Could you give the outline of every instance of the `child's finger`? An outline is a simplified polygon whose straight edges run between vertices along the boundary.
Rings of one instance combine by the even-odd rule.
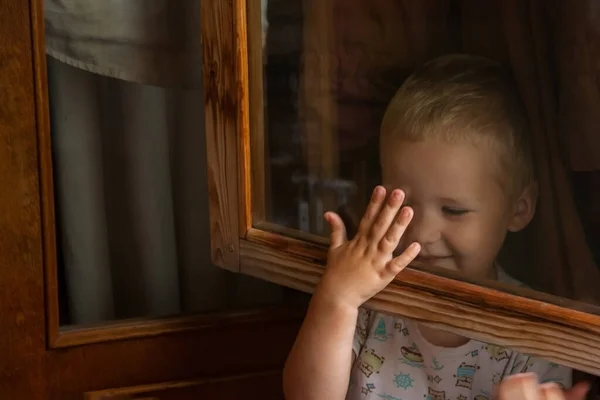
[[[387,254],[394,251],[407,228],[413,218],[414,212],[410,207],[405,207],[398,213],[397,213],[391,225],[386,233],[379,243],[379,250]]]
[[[330,227],[331,232],[330,235],[331,241],[330,245],[332,249],[340,246],[346,242],[347,240],[346,228],[340,216],[333,212],[326,212],[325,217]]]
[[[565,392],[565,400],[584,400],[587,396],[590,389],[590,384],[587,382],[578,382],[574,387],[570,389]]]
[[[405,268],[411,263],[421,250],[421,245],[415,242],[410,245],[403,253],[396,257],[392,260],[386,265],[386,270],[391,276],[395,276],[401,272]]]
[[[537,378],[535,374],[527,373],[522,373],[520,374],[512,375],[505,378],[499,385],[497,399],[500,400],[542,400],[541,394]]]
[[[562,389],[555,383],[547,383],[540,385],[540,395],[541,399],[546,400],[565,400]]]
[[[404,192],[400,190],[393,190],[390,195],[389,198],[382,207],[378,216],[372,225],[368,236],[372,244],[378,244],[380,241],[386,234],[397,215],[404,200],[405,196]]]
[[[366,236],[370,230],[372,225],[380,211],[385,200],[386,194],[386,190],[381,186],[377,186],[374,190],[369,204],[362,219],[361,220],[358,229],[357,235],[361,235]]]

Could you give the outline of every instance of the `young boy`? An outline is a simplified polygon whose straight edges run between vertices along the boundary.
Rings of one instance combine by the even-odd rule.
[[[571,384],[571,371],[567,368],[539,359],[422,325],[415,322],[363,309],[361,305],[385,287],[409,263],[458,271],[472,278],[501,280],[518,284],[498,267],[495,260],[508,231],[516,232],[526,227],[534,215],[537,195],[525,117],[515,84],[502,67],[491,60],[467,55],[450,55],[428,62],[406,80],[389,105],[381,126],[380,154],[383,185],[376,188],[355,237],[348,242],[343,222],[337,214],[329,212],[325,216],[331,227],[331,244],[325,273],[314,295],[304,322],[284,370],[284,390],[288,399],[374,399],[401,400],[490,399],[498,383],[511,374],[534,371],[542,382],[554,382],[567,389]]]

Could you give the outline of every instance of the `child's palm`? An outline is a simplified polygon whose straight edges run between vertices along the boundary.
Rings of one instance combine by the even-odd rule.
[[[557,385],[553,383],[539,384],[537,378],[534,374],[526,373],[522,373],[507,377],[500,385],[498,389],[498,394],[494,397],[498,400],[585,400],[590,387],[588,383],[584,382],[580,382],[570,389],[564,391]]]
[[[329,293],[350,306],[357,307],[376,294],[391,282],[396,275],[415,258],[420,249],[418,244],[412,244],[399,256],[394,258],[393,253],[412,218],[413,212],[408,206],[401,209],[405,194],[400,190],[393,191],[387,203],[385,189],[379,186],[374,192],[372,199],[360,223],[357,234],[352,240],[347,241],[346,230],[341,218],[336,213],[327,213],[326,217],[331,227],[331,244],[328,256],[327,268],[321,284]]]

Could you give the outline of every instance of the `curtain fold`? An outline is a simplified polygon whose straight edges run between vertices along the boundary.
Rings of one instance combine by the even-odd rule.
[[[555,44],[550,33],[550,20],[545,3],[538,0],[520,1],[510,0],[502,2],[504,23],[511,64],[528,110],[534,147],[534,154],[540,186],[540,199],[536,218],[532,227],[531,244],[533,251],[535,275],[546,290],[564,297],[600,304],[600,294],[597,290],[600,280],[600,274],[587,241],[579,213],[574,198],[574,191],[563,149],[558,117],[558,106],[562,93],[556,91]]]
[[[67,64],[93,73],[143,84],[168,87],[200,88],[202,70],[195,67],[201,64],[199,20],[200,16],[200,2],[187,0],[178,1],[160,0],[44,0],[44,7],[46,27],[46,48],[49,55]]]
[[[199,2],[154,0],[134,1],[46,0],[48,71],[59,260],[59,274],[61,278],[62,324],[94,324],[122,318],[151,317],[193,312],[217,311],[277,303],[282,300],[283,288],[223,270],[212,264],[210,254],[206,151],[205,142]]]

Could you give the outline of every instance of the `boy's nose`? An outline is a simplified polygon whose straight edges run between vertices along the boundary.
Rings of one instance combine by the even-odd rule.
[[[434,243],[440,240],[441,236],[441,225],[436,216],[415,210],[413,218],[407,229],[405,236],[407,243],[417,242],[423,245]]]

